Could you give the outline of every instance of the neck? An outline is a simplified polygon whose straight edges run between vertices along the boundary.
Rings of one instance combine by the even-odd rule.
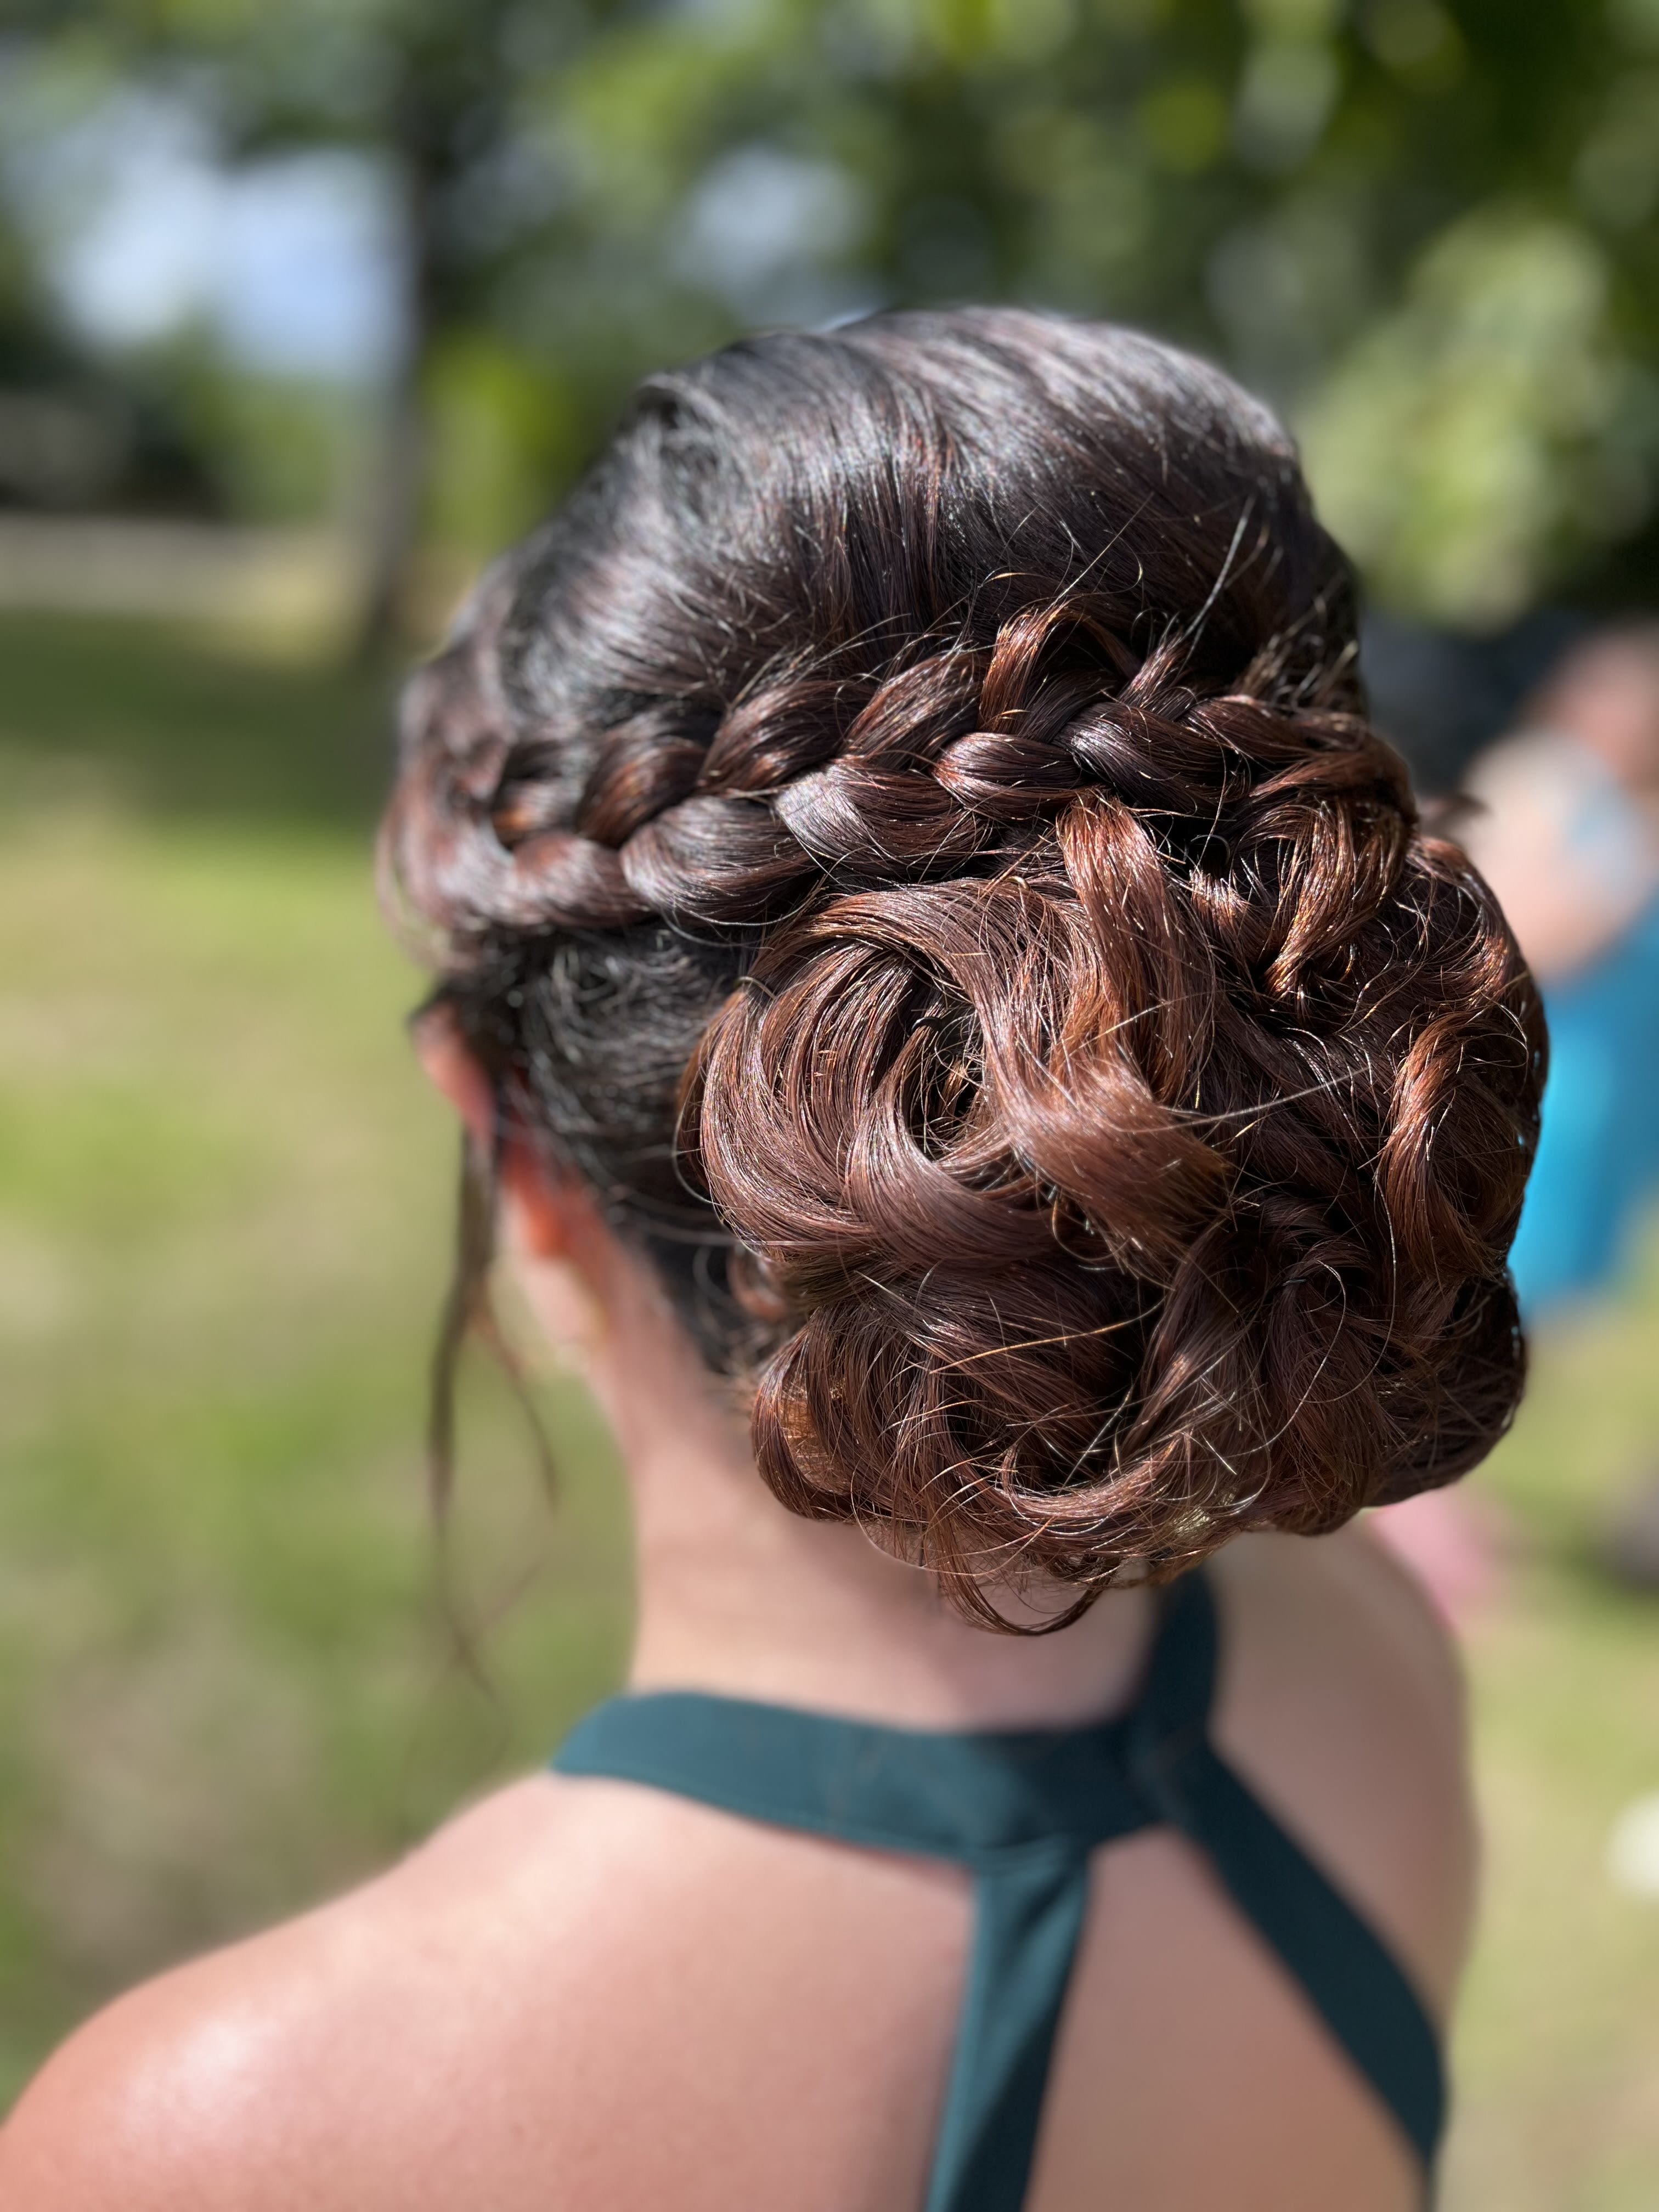
[[[653,1279],[602,1230],[591,1209],[575,1211],[571,1262],[538,1261],[518,1239],[520,1285],[549,1334],[575,1353],[621,1449],[630,1494],[635,1543],[637,1625],[629,1686],[635,1690],[696,1689],[901,1725],[964,1729],[1069,1727],[1107,1717],[1133,1698],[1148,1644],[1152,1600],[1143,1589],[1109,1592],[1073,1626],[1042,1636],[1003,1634],[973,1624],[945,1601],[931,1573],[893,1559],[851,1523],[809,1521],[789,1512],[767,1490],[750,1455],[747,1425],[708,1375]],[[1036,1625],[1065,1607],[1066,1592],[1024,1593],[1010,1587],[990,1593],[1003,1618]]]
[[[834,1711],[892,1724],[950,1729],[1064,1727],[1103,1717],[1132,1698],[1147,1643],[1151,1601],[1143,1590],[1109,1593],[1077,1623],[1044,1637],[1007,1635],[975,1626],[947,1603],[931,1574],[880,1551],[860,1528],[844,1522],[808,1521],[789,1512],[770,1495],[752,1463],[744,1427],[714,1405],[704,1384],[695,1418],[681,1418],[665,1430],[623,1436],[635,1534],[639,1620],[629,1682],[633,1689],[690,1688]],[[992,1594],[1006,1619],[1042,1620],[1029,1597],[1010,1589]]]

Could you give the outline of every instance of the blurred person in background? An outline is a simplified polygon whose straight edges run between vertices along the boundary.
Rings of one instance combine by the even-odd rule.
[[[95,2020],[46,2069],[0,2138],[0,2201],[21,2212],[566,2206],[805,2212],[1079,2212],[1107,2198],[1141,2212],[1402,2212],[1425,2201],[1444,2106],[1439,2051],[1470,1928],[1474,1843],[1457,1667],[1429,1608],[1354,1516],[1473,1466],[1508,1424],[1524,1364],[1507,1260],[1534,1134],[1543,1040],[1535,994],[1491,893],[1456,847],[1423,834],[1402,766],[1364,715],[1350,580],[1274,417],[1207,365],[1115,327],[995,311],[878,318],[828,334],[758,337],[645,385],[609,450],[555,520],[497,568],[410,698],[385,849],[394,896],[439,971],[419,1048],[468,1131],[460,1312],[477,1311],[494,1221],[547,1334],[576,1352],[621,1445],[635,1521],[639,1613],[629,1691],[582,1723],[549,1772],[497,1791],[364,1890],[142,1989]]]
[[[1466,826],[1466,843],[1498,894],[1544,995],[1552,1043],[1539,1152],[1511,1260],[1524,1310],[1530,1322],[1558,1316],[1613,1287],[1631,1255],[1634,1235],[1659,1193],[1659,622],[1605,628],[1570,651],[1528,704],[1516,731],[1492,746],[1470,767],[1465,787],[1478,805]],[[1605,1557],[1622,1578],[1659,1589],[1659,1472],[1640,1480],[1608,1533]]]

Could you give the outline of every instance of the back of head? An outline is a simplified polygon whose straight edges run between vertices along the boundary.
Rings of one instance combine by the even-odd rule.
[[[709,1364],[750,1395],[759,1468],[791,1507],[848,1518],[936,1568],[958,1601],[988,1615],[995,1578],[1041,1572],[1091,1595],[1130,1561],[1174,1573],[1247,1526],[1313,1532],[1462,1471],[1490,1449],[1519,1396],[1523,1355],[1505,1262],[1535,1134],[1543,1033],[1532,988],[1491,896],[1457,849],[1419,833],[1402,765],[1362,719],[1346,567],[1313,518],[1291,447],[1273,419],[1213,368],[1127,331],[1012,312],[883,317],[830,334],[758,337],[643,386],[610,448],[558,515],[489,577],[452,645],[412,685],[385,849],[403,901],[430,929],[447,992],[507,1115],[584,1178],[617,1228],[655,1262]]]

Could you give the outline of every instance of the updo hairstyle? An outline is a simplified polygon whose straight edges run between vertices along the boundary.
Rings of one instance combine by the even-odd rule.
[[[490,575],[447,648],[410,686],[384,854],[401,911],[426,931],[448,1000],[510,1123],[585,1182],[617,1232],[654,1264],[702,1354],[744,1395],[760,1474],[793,1510],[857,1522],[994,1626],[998,1580],[1054,1577],[1083,1605],[1127,1567],[1166,1579],[1246,1528],[1317,1533],[1468,1469],[1509,1424],[1523,1382],[1523,1348],[1506,1261],[1535,1139],[1545,1036],[1534,990],[1492,896],[1456,847],[1422,834],[1402,763],[1364,719],[1349,572],[1311,511],[1291,443],[1271,415],[1210,366],[1122,329],[1001,311],[884,316],[829,333],[758,336],[641,386],[611,445],[557,515]]]

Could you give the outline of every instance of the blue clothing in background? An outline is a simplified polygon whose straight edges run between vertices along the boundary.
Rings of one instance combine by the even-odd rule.
[[[1543,991],[1551,1039],[1551,1066],[1543,1109],[1541,1139],[1511,1261],[1524,1315],[1529,1322],[1560,1302],[1608,1286],[1626,1255],[1631,1235],[1649,1200],[1659,1194],[1659,900],[1655,900],[1609,949],[1587,966]]]

